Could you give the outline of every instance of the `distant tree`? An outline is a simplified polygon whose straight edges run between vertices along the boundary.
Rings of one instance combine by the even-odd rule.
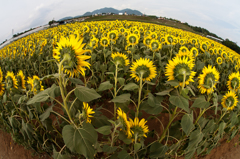
[[[50,22],[48,23],[50,26],[57,21],[53,20],[50,20],[52,21],[48,21]]]
[[[224,45],[235,51],[240,54],[240,48],[235,42],[228,40],[230,39],[226,39],[221,43]]]

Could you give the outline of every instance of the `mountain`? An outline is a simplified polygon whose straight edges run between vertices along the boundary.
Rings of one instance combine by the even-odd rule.
[[[136,10],[129,9],[127,8],[128,9],[118,10],[113,8],[109,8],[105,7],[105,8],[95,10],[91,12],[87,12],[82,15],[78,15],[73,17],[72,16],[68,16],[60,19],[58,21],[66,20],[69,19],[76,18],[84,16],[89,16],[94,14],[103,13],[112,13],[116,14],[120,13],[124,13],[126,12],[128,14],[142,15],[142,13],[140,11]]]
[[[82,15],[84,16],[88,16],[93,14],[104,13],[112,13],[116,14],[120,13],[124,13],[126,12],[128,14],[142,15],[142,13],[140,11],[136,10],[128,9],[118,10],[113,8],[109,8],[105,7],[105,8],[95,10],[91,12],[87,12],[84,14]]]

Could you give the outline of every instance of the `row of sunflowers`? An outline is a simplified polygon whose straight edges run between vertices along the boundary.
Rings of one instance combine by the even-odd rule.
[[[206,155],[218,144],[220,139],[227,136],[230,141],[238,132],[240,127],[239,110],[240,77],[239,70],[239,54],[217,42],[193,33],[161,25],[131,21],[105,21],[85,22],[62,25],[35,33],[14,42],[0,50],[0,101],[1,121],[5,128],[12,136],[15,142],[34,149],[39,153],[47,153],[55,158],[68,158],[75,156],[89,158],[106,158],[110,157],[127,158],[174,158],[180,156],[191,158],[195,155]]]

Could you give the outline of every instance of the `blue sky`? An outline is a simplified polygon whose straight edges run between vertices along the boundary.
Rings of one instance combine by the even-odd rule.
[[[0,43],[3,41],[12,37],[12,29],[14,29],[14,33],[22,32],[31,28],[46,24],[53,19],[57,20],[67,16],[74,16],[81,15],[88,11],[92,11],[98,9],[106,7],[110,7],[121,10],[127,8],[139,10],[139,11],[148,15],[153,15],[166,17],[176,19],[194,26],[199,26],[205,28],[210,31],[225,39],[227,38],[235,42],[240,45],[240,0],[180,0],[130,0],[132,1],[126,0],[92,0],[88,1],[72,0],[7,0],[1,0],[0,13],[1,28],[0,31]]]

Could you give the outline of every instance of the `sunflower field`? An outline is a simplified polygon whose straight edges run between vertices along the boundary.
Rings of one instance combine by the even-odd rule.
[[[205,155],[218,145],[220,139],[225,138],[229,141],[240,132],[240,106],[239,102],[240,88],[240,76],[239,71],[240,57],[237,53],[217,42],[196,34],[178,29],[155,24],[132,21],[117,21],[108,21],[79,22],[72,24],[61,25],[29,35],[12,43],[0,50],[0,102],[1,126],[10,133],[14,141],[28,148],[32,148],[39,154],[47,153],[55,159],[78,158],[117,158],[121,159],[156,158],[171,158],[184,157],[188,159],[198,155]]]

